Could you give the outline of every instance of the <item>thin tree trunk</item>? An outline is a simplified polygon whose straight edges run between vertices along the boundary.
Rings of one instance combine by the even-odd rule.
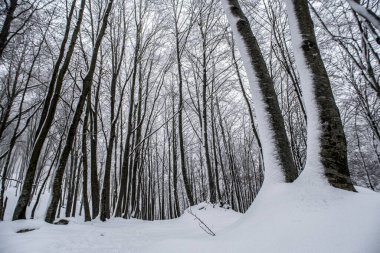
[[[88,132],[87,127],[89,114],[89,110],[87,108],[85,115],[83,123],[82,138],[82,149],[83,169],[83,185],[82,194],[85,218],[85,221],[91,221],[91,216],[89,204],[88,199],[88,195],[87,191],[88,187],[87,188],[88,178],[88,168],[87,147],[87,134]]]
[[[50,103],[48,112],[44,120],[41,118],[44,122],[38,135],[33,147],[32,153],[29,161],[29,165],[25,176],[24,185],[23,183],[21,194],[19,198],[13,214],[12,220],[25,219],[26,208],[30,198],[32,190],[35,175],[39,158],[44,144],[50,128],[53,122],[56,109],[59,99],[64,77],[68,69],[71,58],[80,29],[82,21],[85,3],[87,1],[82,0],[75,29],[74,30],[71,38],[71,42],[67,52],[65,60],[59,72],[56,83],[54,94],[52,98]]]
[[[193,194],[191,188],[190,182],[189,180],[186,166],[185,149],[183,125],[183,112],[184,108],[183,99],[183,85],[182,70],[181,55],[180,48],[179,33],[178,28],[176,23],[176,54],[177,66],[178,76],[179,82],[178,80],[179,92],[179,98],[178,111],[179,109],[178,118],[178,126],[179,144],[181,163],[181,168],[183,179],[185,189],[187,197],[189,201],[190,206],[193,206],[195,204]]]
[[[95,102],[95,108],[93,112],[91,102],[91,91],[87,98],[87,107],[89,108],[90,116],[90,145],[91,149],[90,151],[91,157],[90,161],[91,169],[91,185],[92,207],[92,218],[94,219],[98,216],[99,212],[99,203],[100,199],[99,192],[99,182],[98,178],[97,157],[97,133],[98,129],[97,124],[97,116],[98,110],[97,105],[99,102],[99,89],[100,83],[99,83],[96,91]],[[99,80],[101,80],[101,73],[99,73]],[[100,68],[102,68],[102,62]]]
[[[113,0],[109,0],[103,19],[101,29],[99,32],[93,51],[90,67],[87,74],[83,80],[82,92],[80,96],[68,134],[65,146],[62,152],[59,164],[55,174],[54,181],[52,189],[52,196],[47,212],[45,219],[46,222],[51,223],[54,221],[56,211],[58,206],[58,202],[61,194],[61,187],[63,175],[66,166],[67,160],[71,150],[74,137],[76,134],[77,127],[81,116],[86,98],[91,89],[93,78],[95,71],[96,63],[99,50],[107,25],[109,15],[113,4]]]

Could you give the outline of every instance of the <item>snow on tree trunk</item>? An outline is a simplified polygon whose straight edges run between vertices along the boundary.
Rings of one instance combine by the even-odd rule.
[[[300,75],[301,83],[306,104],[306,110],[308,119],[307,126],[307,159],[304,171],[300,176],[300,180],[306,180],[308,184],[317,182],[321,183],[328,181],[332,186],[346,190],[355,191],[350,178],[347,159],[347,146],[339,111],[336,105],[328,76],[321,57],[317,44],[312,21],[309,11],[307,0],[287,0],[286,3],[293,47],[297,67]]]
[[[234,34],[235,40],[244,64],[248,78],[258,121],[258,128],[263,150],[265,169],[265,184],[271,183],[288,182],[292,182],[297,178],[298,174],[296,167],[293,160],[285,129],[284,122],[278,102],[277,96],[274,88],[273,81],[270,76],[265,62],[256,39],[254,36],[249,23],[242,10],[237,0],[222,0],[222,4]]]
[[[369,22],[374,26],[376,27],[376,29],[380,31],[380,17],[375,14],[374,12],[369,9],[368,9],[363,6],[359,4],[361,3],[357,0],[347,0],[347,1],[353,10]]]

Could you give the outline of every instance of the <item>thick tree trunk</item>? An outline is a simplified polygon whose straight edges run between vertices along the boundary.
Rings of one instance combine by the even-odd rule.
[[[307,0],[287,0],[287,9],[292,38],[293,47],[295,52],[295,57],[299,72],[306,102],[306,109],[308,117],[307,132],[308,132],[307,141],[308,143],[306,167],[303,173],[308,174],[312,173],[310,180],[314,179],[322,174],[324,174],[330,184],[335,187],[351,191],[355,191],[348,168],[347,153],[347,146],[344,132],[340,117],[339,111],[335,102],[331,87],[330,81],[320,54],[316,39],[312,20],[310,14]]]
[[[257,110],[258,128],[262,145],[264,157],[266,182],[292,182],[297,178],[298,174],[296,167],[294,163],[282,116],[274,86],[273,81],[270,76],[265,62],[256,39],[254,36],[248,21],[241,9],[238,0],[222,0],[223,5],[236,40],[240,53],[242,57],[251,87],[252,96]]]
[[[262,149],[262,145],[255,125],[254,118],[253,110],[251,106],[251,103],[245,90],[243,82],[241,77],[240,72],[235,53],[234,46],[232,46],[232,51],[233,63],[237,74],[239,86],[240,86],[243,96],[243,97],[248,109],[250,119],[251,127],[258,145],[261,157],[263,154]]]

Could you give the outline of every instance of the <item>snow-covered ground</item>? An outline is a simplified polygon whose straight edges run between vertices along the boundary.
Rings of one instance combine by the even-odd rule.
[[[41,219],[12,222],[8,221],[0,222],[0,253],[30,253],[61,252],[106,253],[121,252],[126,253],[153,252],[157,253],[164,252],[193,252],[287,253],[380,253],[380,194],[357,187],[359,193],[346,192],[329,187],[319,188],[296,183],[290,184],[280,184],[261,191],[258,197],[247,213],[243,215],[230,210],[202,203],[190,209],[215,232],[217,236],[211,236],[201,229],[197,220],[187,212],[178,219],[163,221],[148,221],[115,219],[105,222],[96,221],[84,223],[81,218],[71,219],[69,225],[52,225],[44,223]],[[35,228],[36,230],[24,233],[16,233],[19,229]]]
[[[130,219],[114,218],[106,222],[102,222],[98,220],[90,222],[83,222],[83,217],[69,219],[69,225],[53,225],[45,223],[42,218],[35,220],[16,221],[14,222],[8,221],[0,222],[0,253],[46,253],[55,252],[59,253],[68,252],[111,253],[121,252],[128,253],[145,252],[145,249],[151,245],[169,238],[178,238],[176,239],[211,237],[199,226],[203,226],[195,217],[186,211],[183,216],[177,219],[162,221],[143,221],[135,219]],[[230,209],[221,208],[210,204],[202,203],[188,209],[199,218],[204,221],[211,230],[217,234],[225,227],[231,225],[243,215]],[[24,233],[15,233],[22,229],[34,229],[36,230]]]

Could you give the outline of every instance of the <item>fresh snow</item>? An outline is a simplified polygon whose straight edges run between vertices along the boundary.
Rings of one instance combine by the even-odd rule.
[[[195,238],[212,237],[202,229],[202,224],[190,212],[194,214],[201,220],[217,235],[225,227],[230,225],[240,218],[242,214],[233,211],[233,210],[206,203],[201,203],[186,210],[184,214],[179,218],[171,220],[159,221],[145,221],[134,219],[113,218],[106,222],[102,222],[98,219],[91,222],[84,222],[83,217],[73,218],[69,218],[69,225],[54,225],[44,222],[42,218],[31,220],[10,221],[0,222],[0,253],[48,253],[52,252],[57,253],[71,252],[96,253],[103,253],[120,252],[127,253],[146,252],[146,248],[168,238]],[[34,229],[36,230],[24,233],[15,233],[22,229]]]
[[[236,26],[232,25],[238,47],[245,65],[251,67],[246,69],[257,111],[258,123],[263,146],[266,169],[265,174],[265,182],[260,192],[248,211],[242,215],[231,210],[205,203],[201,203],[186,210],[180,218],[162,221],[144,221],[133,219],[114,218],[106,222],[95,220],[91,222],[83,222],[83,217],[71,218],[69,225],[52,225],[43,221],[49,194],[44,195],[36,214],[36,220],[10,221],[16,198],[14,192],[6,192],[9,198],[7,211],[5,216],[8,221],[0,222],[0,253],[56,253],[72,252],[85,253],[168,253],[172,252],[181,253],[207,252],[212,253],[315,253],[380,253],[380,194],[357,186],[358,194],[333,188],[322,179],[319,149],[308,149],[306,169],[294,183],[290,184],[281,183],[282,179],[278,163],[273,159],[276,151],[268,122],[268,118],[253,68],[250,64],[242,39],[236,32]],[[308,147],[319,147],[318,112],[312,95],[311,76],[309,71],[305,68],[303,55],[296,52],[295,56],[301,77],[309,121],[308,128],[314,135],[308,135]],[[295,22],[292,6],[288,9],[293,42],[296,48],[300,46],[300,36]],[[202,224],[190,214],[189,210],[202,220],[217,236],[211,236],[202,229]],[[230,13],[228,1],[224,0],[223,5],[231,24],[236,24],[237,19]],[[15,233],[21,229],[36,229],[25,233]],[[62,208],[61,215],[65,214]]]
[[[380,253],[380,194],[364,189],[358,188],[359,193],[348,192],[329,187],[322,189],[311,187],[296,182],[292,184],[278,184],[263,190],[245,215],[232,226],[213,238],[189,238],[185,239],[171,238],[154,245],[149,252],[214,252],[220,253],[227,252],[250,253],[248,252],[269,253],[374,253]],[[160,249],[160,251],[154,251],[154,249]]]
[[[328,186],[322,188],[297,182],[290,184],[276,184],[268,188],[263,188],[247,213],[242,215],[231,210],[204,203],[191,207],[192,212],[198,216],[217,236],[211,236],[202,229],[199,222],[187,211],[178,219],[162,221],[144,221],[133,219],[125,220],[118,217],[102,223],[98,220],[85,223],[82,217],[71,219],[69,225],[53,225],[45,223],[42,219],[18,221],[6,221],[0,223],[0,253],[45,253],[56,252],[107,253],[116,252],[131,253],[209,252],[221,253],[226,252],[253,253],[251,252],[265,253],[380,253],[380,194],[357,187],[358,193],[343,191]],[[19,229],[33,228],[37,230],[24,233],[16,233]]]

